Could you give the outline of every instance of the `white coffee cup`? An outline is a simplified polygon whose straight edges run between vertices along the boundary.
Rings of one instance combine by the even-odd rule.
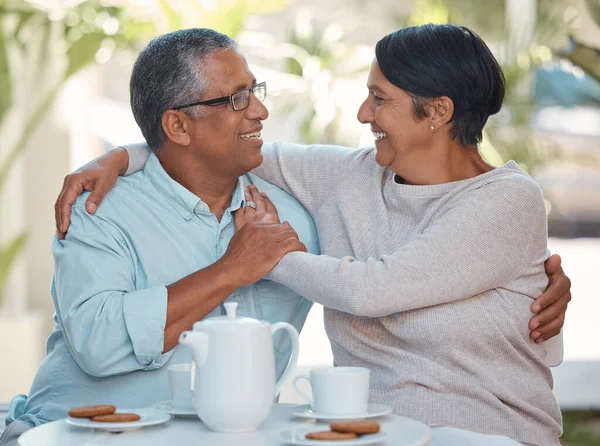
[[[311,370],[308,375],[298,375],[293,381],[294,390],[309,403],[314,411],[321,414],[343,415],[364,414],[368,411],[370,370],[362,367],[331,367]],[[303,379],[309,381],[312,391],[312,400],[299,389],[297,383]]]
[[[168,366],[169,383],[171,395],[171,406],[173,409],[194,410],[192,394],[192,363],[181,363]]]

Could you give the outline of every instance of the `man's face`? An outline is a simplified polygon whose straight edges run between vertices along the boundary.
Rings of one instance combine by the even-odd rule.
[[[189,147],[202,162],[225,174],[230,173],[239,176],[262,164],[261,148],[263,143],[261,135],[262,125],[261,121],[268,117],[268,110],[251,92],[248,107],[239,111],[234,111],[230,104],[211,106],[201,106],[203,115],[198,119],[191,120],[192,143]],[[204,61],[204,71],[210,84],[202,100],[209,100],[230,95],[242,89],[250,88],[256,84],[256,80],[250,71],[245,59],[234,48],[216,53]]]

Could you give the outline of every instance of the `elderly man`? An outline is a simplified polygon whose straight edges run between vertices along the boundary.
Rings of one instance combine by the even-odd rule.
[[[143,171],[120,180],[93,216],[85,211],[86,196],[81,196],[72,208],[70,229],[65,239],[53,241],[55,268],[52,290],[57,322],[47,342],[48,354],[41,365],[28,395],[15,396],[9,408],[8,426],[0,440],[0,444],[8,444],[27,428],[65,417],[71,407],[105,403],[123,407],[143,407],[170,398],[166,365],[192,361],[189,349],[177,346],[179,334],[206,316],[221,315],[223,301],[237,301],[240,314],[270,321],[289,321],[300,331],[311,304],[284,286],[261,279],[288,252],[308,249],[316,253],[318,244],[312,219],[299,203],[283,191],[247,173],[262,163],[261,121],[269,115],[261,101],[267,96],[265,83],[258,84],[232,39],[210,29],[187,29],[156,38],[140,53],[131,76],[131,102],[134,115],[152,151]],[[289,339],[282,337],[275,341],[277,371],[280,375],[291,357]],[[274,206],[253,210],[252,194],[257,195],[254,183],[271,197],[285,223],[280,225]],[[247,205],[250,211],[233,214]]]

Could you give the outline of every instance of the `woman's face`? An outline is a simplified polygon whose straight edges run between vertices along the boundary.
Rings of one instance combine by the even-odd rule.
[[[430,137],[429,123],[427,119],[417,120],[414,115],[412,98],[408,93],[392,84],[382,73],[375,58],[371,66],[367,84],[369,91],[368,96],[359,109],[357,117],[361,123],[369,123],[375,139],[376,155],[376,160],[379,165],[390,167],[393,171],[398,172],[393,165],[400,166],[404,157],[418,154]]]

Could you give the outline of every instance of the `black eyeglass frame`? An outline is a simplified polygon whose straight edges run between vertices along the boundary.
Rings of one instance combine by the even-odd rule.
[[[261,82],[247,89],[242,89],[235,92],[231,95],[204,101],[197,102],[179,106],[173,107],[170,109],[174,110],[178,110],[189,107],[201,105],[211,106],[222,105],[229,103],[234,111],[240,111],[246,109],[249,105],[250,101],[248,100],[246,107],[236,109],[234,103],[234,96],[247,91],[248,92],[254,94],[256,90],[260,88],[264,88],[264,97],[262,100],[257,97],[262,103],[267,96],[267,91],[266,82]]]

